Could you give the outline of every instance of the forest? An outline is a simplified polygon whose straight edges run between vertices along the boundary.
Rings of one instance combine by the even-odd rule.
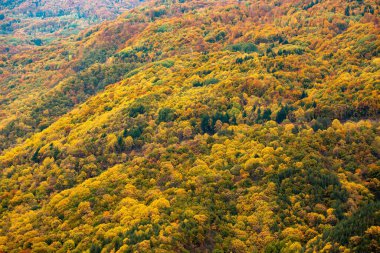
[[[110,1],[108,9],[100,9],[90,17],[76,17],[68,6],[61,6],[63,12],[44,14],[61,22],[69,16],[80,22],[94,21],[72,33],[61,27],[63,33],[39,33],[40,39],[28,42],[16,30],[2,35],[0,46],[0,252],[86,252],[93,253],[118,252],[208,252],[212,253],[277,252],[380,252],[380,26],[380,2],[376,0],[224,0],[148,0],[144,1]],[[16,17],[22,1],[5,1],[0,7],[0,20],[9,20],[8,13]],[[23,24],[35,25],[36,18],[19,17]],[[78,6],[87,10],[92,6],[78,0]],[[51,1],[39,1],[44,9]]]

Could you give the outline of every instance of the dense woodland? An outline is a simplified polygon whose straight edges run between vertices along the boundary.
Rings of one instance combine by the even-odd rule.
[[[68,36],[77,34],[81,31],[105,20],[112,20],[127,10],[136,6],[143,2],[143,0],[2,0],[0,3],[0,59],[5,59],[13,54],[26,51],[34,47],[39,47],[48,45],[57,40],[62,39],[66,40]]]
[[[21,46],[17,43],[1,46],[0,75],[0,252],[237,252],[380,252],[380,124],[380,57],[379,0],[325,0],[243,1],[153,0],[144,2],[113,20],[92,26],[77,34],[36,45]]]
[[[124,11],[136,5],[143,0],[90,0],[25,0],[3,0],[0,6],[0,35],[16,32],[18,36],[22,35],[39,36],[46,35],[50,33],[55,33],[54,37],[61,33],[69,33],[73,30],[83,27],[89,24],[94,24],[99,21],[112,19],[116,17]]]

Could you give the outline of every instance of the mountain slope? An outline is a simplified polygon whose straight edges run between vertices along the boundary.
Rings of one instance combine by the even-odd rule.
[[[379,123],[379,45],[378,9],[373,13],[365,6],[378,6],[374,1],[353,2],[348,4],[344,1],[324,1],[312,4],[301,1],[247,1],[239,4],[234,1],[213,2],[191,1],[169,4],[154,1],[123,14],[118,20],[98,26],[79,35],[77,40],[47,47],[37,55],[42,61],[55,53],[54,48],[71,49],[75,57],[68,59],[61,78],[46,91],[36,89],[45,95],[39,99],[16,100],[7,107],[17,109],[16,103],[25,107],[14,125],[31,124],[27,134],[16,132],[18,128],[8,127],[3,136],[11,136],[0,159],[0,250],[7,252],[209,252],[338,252],[348,250],[355,252],[377,252],[379,235],[379,158],[380,154]],[[102,58],[90,58],[103,51]],[[30,68],[38,68],[38,63],[31,63]]]
[[[0,4],[1,26],[0,34],[12,34],[20,38],[31,38],[38,45],[44,41],[35,39],[46,39],[45,36],[52,38],[49,34],[54,34],[55,37],[59,35],[74,33],[92,24],[96,24],[100,21],[113,19],[126,10],[138,4],[141,1],[127,0],[120,1],[116,0],[97,1],[65,0],[34,0],[23,0],[19,1],[4,1]]]
[[[202,55],[172,59],[176,63],[168,69],[165,61],[148,66],[132,77],[96,96],[24,144],[2,157],[3,166],[13,165],[4,171],[6,213],[3,217],[3,227],[10,249],[18,245],[43,246],[38,241],[57,242],[50,247],[68,247],[72,239],[76,250],[81,251],[93,245],[108,248],[124,244],[124,249],[145,251],[145,239],[152,237],[153,247],[163,247],[170,251],[193,250],[204,251],[219,248],[228,251],[240,246],[248,251],[265,249],[275,238],[289,244],[299,242],[303,245],[350,213],[355,211],[356,207],[374,199],[374,195],[365,187],[372,179],[365,175],[377,167],[376,151],[370,147],[376,142],[376,124],[366,122],[341,124],[335,120],[332,128],[316,132],[306,126],[300,127],[291,123],[280,125],[273,121],[260,125],[248,126],[241,114],[254,106],[255,97],[239,98],[240,88],[233,85],[234,75],[212,85],[194,88],[192,80],[200,70],[211,65],[224,66],[240,56],[228,54],[212,55],[211,61],[202,60]],[[232,70],[218,70],[215,78],[219,78]],[[359,147],[354,132],[365,141]],[[30,226],[18,226],[26,220]],[[36,220],[43,215],[45,223]],[[369,150],[358,155],[358,150]],[[78,237],[83,231],[88,236]],[[28,193],[22,193],[21,189],[28,189]],[[14,179],[22,180],[18,185]],[[196,67],[193,62],[201,62]],[[10,238],[15,238],[15,245]]]
[[[228,6],[228,2],[224,2],[225,7],[216,6],[211,9],[212,4],[193,1],[180,4],[166,5],[157,4],[153,9],[153,2],[124,15],[114,22],[87,31],[73,41],[61,43],[38,51],[30,51],[11,58],[5,63],[4,82],[2,101],[2,123],[3,149],[13,145],[17,139],[21,141],[27,136],[50,125],[55,119],[109,84],[121,80],[126,73],[146,62],[158,60],[173,55],[223,50],[257,51],[266,56],[266,71],[273,72],[287,67],[281,56],[290,54],[290,58],[294,61],[303,60],[310,57],[320,59],[317,65],[309,60],[307,67],[302,70],[307,75],[301,79],[297,78],[296,83],[302,83],[306,90],[318,86],[318,82],[324,82],[341,75],[340,85],[346,94],[351,93],[351,88],[347,89],[347,80],[353,79],[361,83],[374,83],[376,75],[363,75],[359,78],[346,74],[362,69],[361,63],[371,61],[372,57],[378,54],[379,44],[375,26],[377,16],[366,12],[368,6],[376,6],[370,1],[357,6],[350,4],[352,16],[344,16],[346,4],[342,2],[335,3],[326,1],[308,8],[302,4],[288,3],[279,6],[259,3],[263,6],[250,5]],[[330,118],[373,117],[378,111],[379,106],[372,96],[367,96],[366,101],[352,103],[348,108],[347,100],[341,102],[340,106],[334,105],[330,110],[334,111]],[[354,21],[358,16],[369,27],[361,26]],[[15,136],[10,135],[8,129],[18,129]],[[288,15],[286,10],[299,9],[294,14]],[[367,73],[377,72],[375,68],[368,69]],[[327,6],[331,6],[332,12],[325,12]],[[331,69],[340,69],[336,74]],[[351,19],[351,27],[346,25]],[[298,17],[298,29],[295,24]],[[325,64],[329,65],[325,68],[320,68]],[[294,82],[294,78],[285,82]],[[343,110],[348,115],[342,116]],[[373,88],[366,86],[370,92]],[[38,56],[30,58],[30,54]],[[300,14],[306,18],[300,19]],[[378,65],[376,61],[370,64]]]

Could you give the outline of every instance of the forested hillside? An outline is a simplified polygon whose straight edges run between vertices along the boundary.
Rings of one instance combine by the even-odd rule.
[[[93,26],[76,35],[47,44],[4,54],[0,76],[0,252],[317,252],[380,252],[380,142],[379,131],[380,95],[380,64],[379,1],[288,0],[214,1],[156,1],[146,2],[124,13],[114,20]]]
[[[61,34],[67,34],[74,33],[82,28],[103,20],[107,20],[112,19],[142,1],[136,0],[107,0],[103,1],[97,0],[52,0],[3,0],[0,4],[0,34],[14,34],[18,37],[31,36],[35,36],[33,43],[39,45],[43,42],[39,37],[54,33],[50,38],[51,39]]]

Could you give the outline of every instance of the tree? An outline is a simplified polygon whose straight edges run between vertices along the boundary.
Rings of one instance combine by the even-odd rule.
[[[346,6],[345,10],[345,14],[346,16],[350,16],[350,7],[348,6]]]
[[[211,134],[214,132],[214,128],[211,125],[211,121],[210,116],[206,114],[207,115],[202,115],[201,120],[201,131],[202,129],[203,133],[207,133]]]
[[[36,151],[34,153],[31,159],[33,162],[38,163],[40,161],[39,156],[40,147],[38,147]]]
[[[166,108],[164,108],[160,109],[158,115],[157,121],[158,123],[162,122],[166,122],[173,121],[175,117],[175,111],[173,109],[164,107]]]
[[[117,139],[117,142],[115,146],[115,150],[120,153],[121,152],[125,151],[126,147],[126,145],[124,139],[122,135],[119,135]]]
[[[272,112],[270,108],[266,108],[268,109],[265,109],[263,113],[262,118],[263,121],[267,121],[271,120],[271,116]]]
[[[281,107],[281,108],[278,112],[276,116],[276,121],[277,123],[281,123],[286,119],[288,111],[286,107]]]
[[[102,249],[99,245],[95,244],[91,244],[90,251],[90,253],[101,253]]]

